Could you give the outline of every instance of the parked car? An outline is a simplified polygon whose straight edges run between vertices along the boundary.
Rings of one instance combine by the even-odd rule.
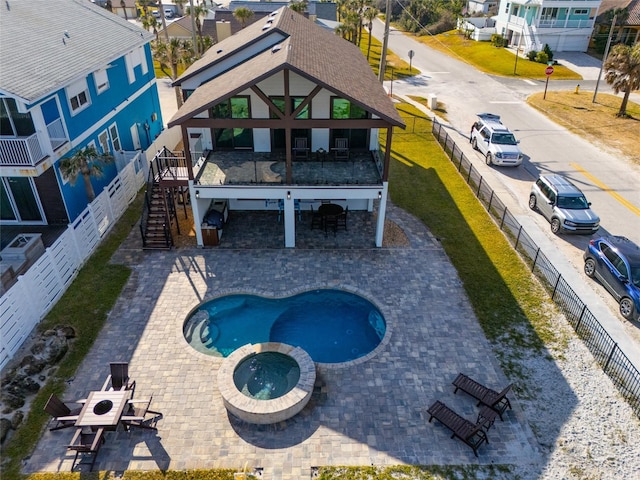
[[[640,320],[640,246],[623,236],[610,236],[591,240],[584,253],[584,273],[591,278],[597,278],[600,282],[618,301],[621,315],[628,320]]]
[[[474,149],[480,151],[485,157],[487,165],[514,166],[519,166],[524,158],[514,134],[500,121],[500,116],[489,113],[482,113],[477,115],[479,120],[472,125],[470,136],[470,141]]]
[[[599,230],[600,219],[590,207],[590,203],[580,189],[563,176],[557,175],[541,175],[532,186],[529,199],[529,207],[533,210],[538,210],[550,223],[553,234],[564,233],[593,234]]]

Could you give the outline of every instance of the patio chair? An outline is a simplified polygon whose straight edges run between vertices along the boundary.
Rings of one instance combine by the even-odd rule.
[[[504,388],[501,392],[497,392],[485,386],[465,375],[460,373],[452,383],[455,387],[454,394],[460,389],[474,398],[478,401],[478,406],[482,405],[486,405],[498,414],[503,421],[502,415],[507,408],[512,409],[510,402],[506,396],[513,384],[511,384]]]
[[[347,222],[348,206],[346,206],[343,212],[336,217],[336,229],[338,229],[343,228],[346,232],[347,228]]]
[[[146,422],[151,422],[158,419],[156,418],[162,415],[162,413],[157,411],[151,410],[150,407],[153,396],[152,396],[147,400],[132,400],[128,402],[128,408],[121,418],[121,422],[127,431],[132,427],[156,430],[158,428]],[[154,417],[146,418],[148,414],[154,415]]]
[[[71,408],[54,394],[51,394],[47,402],[44,407],[44,411],[53,417],[53,420],[57,423],[52,427],[50,429],[51,431],[70,427],[74,426],[82,407]],[[79,401],[71,403],[83,403]]]
[[[323,223],[323,218],[321,214],[316,210],[315,211],[312,205],[310,207],[312,216],[311,227],[311,231],[315,228],[322,229],[324,228]]]
[[[350,152],[348,146],[348,138],[335,138],[335,147],[333,148],[334,154],[334,158],[337,160],[348,160]]]
[[[429,423],[435,418],[446,427],[453,432],[451,438],[457,437],[467,445],[472,448],[475,456],[478,457],[477,449],[484,443],[489,443],[488,438],[481,425],[472,422],[461,416],[440,401],[437,401],[429,407],[427,411],[430,414]]]
[[[308,159],[309,157],[308,139],[305,137],[296,137],[294,140],[294,146],[293,148],[294,158],[299,159]]]
[[[111,362],[110,365],[111,388],[115,390],[132,390],[131,398],[133,398],[135,391],[136,382],[130,379],[128,371],[128,362]]]
[[[71,442],[67,447],[68,450],[75,451],[75,456],[72,464],[71,471],[75,468],[79,455],[82,454],[81,461],[77,464],[88,463],[90,466],[90,471],[92,470],[96,460],[98,452],[104,440],[104,428],[100,428],[95,431],[88,429],[78,428]],[[88,456],[89,462],[82,461]]]

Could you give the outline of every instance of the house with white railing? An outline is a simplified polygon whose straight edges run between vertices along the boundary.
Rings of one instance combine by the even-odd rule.
[[[163,126],[149,42],[154,35],[86,0],[67,0],[53,4],[50,0],[6,1],[0,5],[0,157],[1,225],[29,226],[66,225],[71,223],[83,212],[94,196],[98,196],[131,161],[137,151],[146,149],[161,132]],[[74,177],[61,173],[60,162],[91,145],[99,153],[109,154],[115,161],[106,163],[95,175],[78,174]]]
[[[303,211],[324,225],[325,235],[330,222],[337,229],[335,212],[370,212],[377,229],[371,245],[382,246],[391,153],[391,144],[394,127],[405,128],[404,121],[358,47],[285,6],[259,22],[255,22],[212,47],[173,83],[181,87],[185,101],[167,125],[181,129],[185,151],[174,154],[169,152],[151,162],[154,184],[147,191],[158,191],[156,198],[167,198],[160,192],[178,188],[189,190],[198,245],[206,247],[211,225],[209,213],[218,218],[217,229],[237,211],[278,211],[278,221],[284,230],[284,247],[296,247],[296,231],[310,227],[303,219]],[[152,207],[141,223],[145,245],[151,245],[151,239],[162,240],[163,234],[152,220],[155,214]],[[220,239],[213,233],[213,245]]]
[[[570,51],[585,52],[588,48],[596,17],[601,0],[501,0],[499,7],[498,14],[496,18],[496,32],[503,35],[508,41],[509,45],[525,52],[542,50],[547,43],[553,52]]]

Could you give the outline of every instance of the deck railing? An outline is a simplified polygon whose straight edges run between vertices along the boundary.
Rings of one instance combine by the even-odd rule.
[[[48,155],[47,150],[43,146],[41,136],[36,132],[31,135],[22,137],[4,136],[0,137],[0,166],[35,166]],[[49,142],[54,150],[68,141],[61,119],[57,119],[47,125],[47,133]],[[42,138],[45,142],[47,138]]]
[[[636,415],[640,418],[640,372],[632,363],[586,305],[574,291],[568,283],[509,211],[505,205],[449,135],[443,125],[433,120],[432,132],[471,189],[496,222],[514,248],[539,279],[581,339],[591,352],[598,363],[633,409]]]

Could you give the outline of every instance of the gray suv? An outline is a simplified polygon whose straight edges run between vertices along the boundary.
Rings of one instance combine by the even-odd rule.
[[[559,175],[543,175],[532,185],[529,201],[529,207],[533,210],[537,210],[551,223],[551,230],[554,234],[563,233],[594,234],[599,228],[600,219],[590,208],[591,203],[589,203],[582,192],[575,185],[565,178]]]

